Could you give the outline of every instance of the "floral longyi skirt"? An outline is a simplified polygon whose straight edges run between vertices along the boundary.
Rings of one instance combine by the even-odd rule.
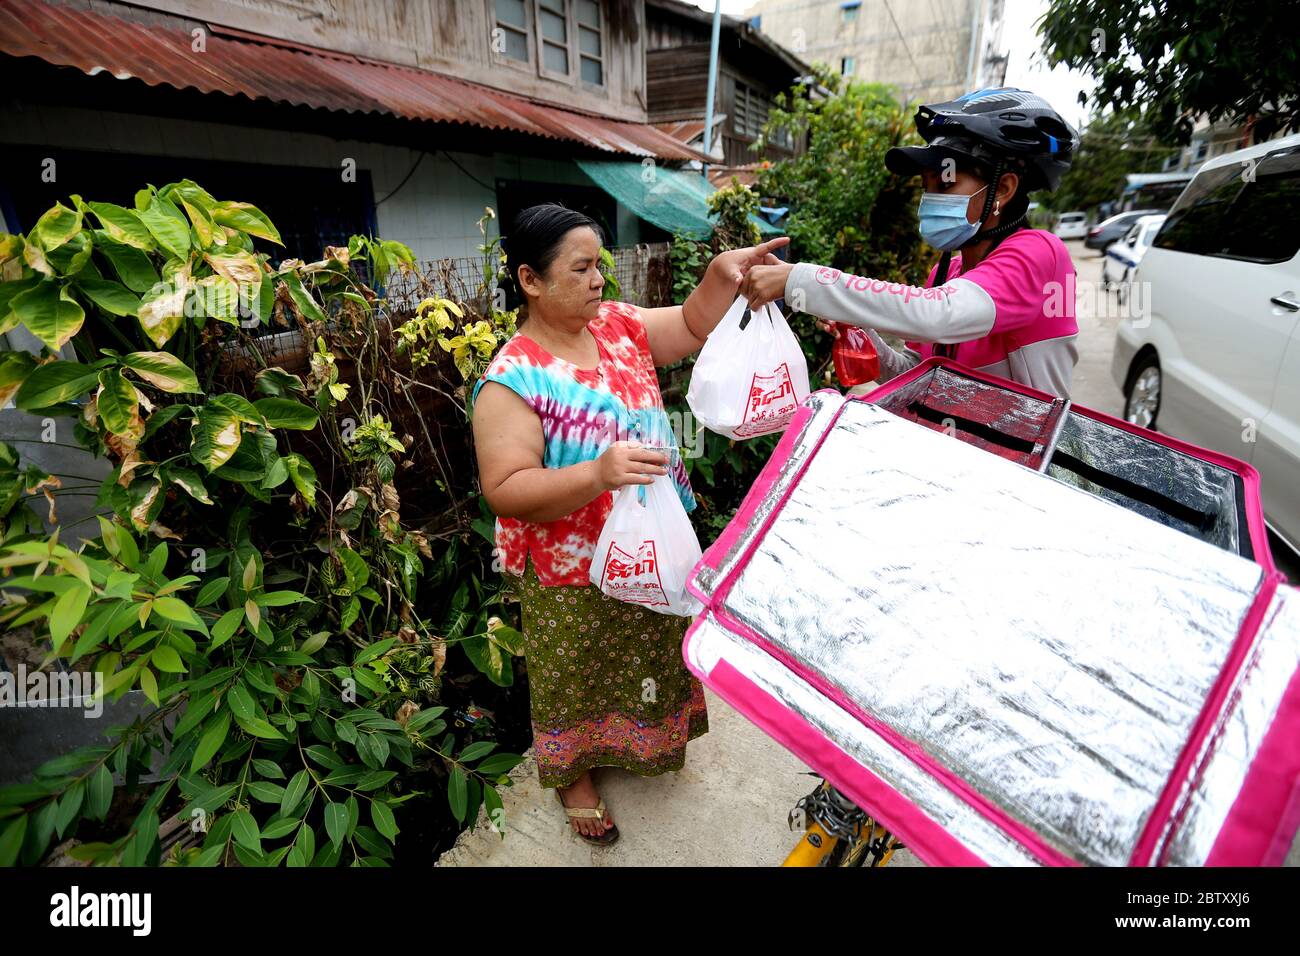
[[[687,742],[708,731],[703,685],[684,667],[681,642],[689,620],[611,599],[594,586],[542,586],[530,561],[519,584],[536,760],[542,787],[567,786],[592,767],[612,766],[648,776],[683,768]]]

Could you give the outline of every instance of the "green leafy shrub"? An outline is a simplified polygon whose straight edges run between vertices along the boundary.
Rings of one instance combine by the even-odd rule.
[[[0,789],[0,865],[37,863],[55,839],[92,832],[71,855],[100,864],[385,865],[394,858],[405,803],[445,792],[450,815],[472,827],[481,807],[502,827],[499,787],[520,757],[499,749],[482,719],[463,717],[472,687],[510,687],[520,643],[503,590],[490,573],[491,516],[477,495],[472,470],[453,466],[446,449],[466,450],[469,438],[450,351],[410,353],[421,335],[397,331],[388,301],[361,278],[382,284],[411,266],[414,256],[400,243],[358,236],[312,263],[273,260],[257,243],[279,244],[277,229],[261,211],[245,203],[219,201],[191,181],[137,192],[133,208],[73,198],[45,213],[26,236],[0,236],[0,330],[22,326],[43,343],[41,354],[0,353],[0,399],[60,423],[60,431],[113,466],[99,490],[99,534],[80,546],[47,532],[59,480],[21,462],[13,449],[0,443],[0,626],[31,626],[48,645],[45,660],[102,675],[105,700],[140,691],[153,709],[100,744],[55,758],[23,784]],[[198,845],[162,856],[158,822],[174,815],[198,829]],[[501,315],[442,300],[439,308],[505,336]],[[48,516],[31,510],[37,494],[50,498]]]
[[[762,149],[768,137],[787,129],[795,138],[806,135],[807,147],[803,152],[760,168],[758,192],[790,206],[786,227],[791,239],[790,261],[811,261],[855,274],[894,281],[922,282],[932,259],[918,236],[916,214],[921,189],[917,179],[896,177],[885,169],[884,156],[890,147],[919,143],[910,112],[898,103],[889,87],[852,80],[819,66],[813,82],[795,85],[789,93],[779,94],[755,149]]]

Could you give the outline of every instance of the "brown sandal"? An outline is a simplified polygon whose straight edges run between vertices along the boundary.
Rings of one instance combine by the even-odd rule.
[[[554,791],[558,800],[565,811],[567,817],[574,819],[592,819],[603,820],[606,815],[606,806],[602,798],[596,808],[576,807],[570,807],[564,804],[560,789],[556,787]],[[574,833],[586,842],[598,846],[609,846],[616,842],[620,836],[616,825],[611,825],[600,836],[590,836],[572,827]]]

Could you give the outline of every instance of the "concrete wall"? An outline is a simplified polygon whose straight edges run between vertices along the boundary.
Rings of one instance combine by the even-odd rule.
[[[746,17],[761,16],[761,31],[806,61],[827,63],[838,73],[843,57],[854,57],[853,76],[866,81],[896,84],[905,99],[937,102],[997,80],[997,75],[988,76],[985,61],[1000,51],[1002,0],[929,0],[925,3],[878,0],[862,0],[855,16],[846,16],[839,0],[760,0],[744,12]],[[978,19],[981,24],[976,43],[975,79],[969,80],[971,26]]]

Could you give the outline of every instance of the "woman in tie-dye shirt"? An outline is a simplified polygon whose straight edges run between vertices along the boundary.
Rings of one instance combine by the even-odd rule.
[[[599,227],[587,216],[547,203],[522,211],[503,240],[511,280],[527,311],[517,335],[503,346],[473,392],[473,425],[483,493],[497,515],[496,550],[506,573],[517,576],[529,678],[535,754],[542,786],[556,787],[576,832],[591,843],[611,844],[619,835],[589,772],[597,766],[613,766],[649,776],[683,767],[686,742],[708,730],[702,687],[684,668],[680,647],[687,620],[608,598],[588,582],[595,544],[618,488],[669,474],[687,511],[695,503],[659,391],[655,367],[671,364],[697,351],[728,308],[745,273],[787,239],[717,255],[700,285],[682,306],[652,310],[602,300]]]

